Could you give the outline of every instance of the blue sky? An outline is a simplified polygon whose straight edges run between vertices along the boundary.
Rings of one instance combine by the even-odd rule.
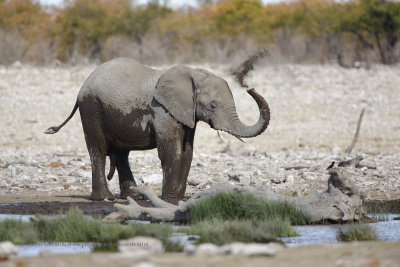
[[[168,3],[170,7],[178,7],[184,5],[189,5],[196,6],[197,2],[196,0],[167,0]],[[58,5],[62,4],[63,0],[39,0],[42,4],[49,5]],[[263,3],[273,3],[280,2],[283,0],[262,0]],[[148,2],[147,0],[136,0],[135,2],[139,4],[144,4]],[[163,3],[163,0],[160,0],[161,3]]]

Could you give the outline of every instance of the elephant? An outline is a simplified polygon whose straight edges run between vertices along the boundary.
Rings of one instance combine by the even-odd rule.
[[[152,69],[132,59],[126,58],[116,58],[100,65],[94,70],[83,84],[79,92],[72,112],[62,124],[46,129],[45,134],[55,134],[72,118],[79,107],[86,144],[90,157],[92,173],[92,191],[89,199],[99,201],[106,199],[114,201],[115,197],[109,190],[105,175],[106,156],[110,156],[111,168],[108,176],[110,180],[116,166],[119,178],[120,198],[126,198],[133,195],[132,186],[137,186],[128,161],[129,152],[133,150],[147,150],[157,148],[163,175],[161,198],[177,202],[184,197],[187,180],[192,160],[194,135],[198,121],[206,122],[214,129],[224,131],[238,138],[249,138],[263,133],[269,124],[270,112],[268,102],[253,89],[247,91],[257,103],[259,110],[259,119],[254,125],[248,126],[242,123],[238,117],[232,93],[225,80],[204,69],[197,69],[184,65],[179,65],[163,70]]]

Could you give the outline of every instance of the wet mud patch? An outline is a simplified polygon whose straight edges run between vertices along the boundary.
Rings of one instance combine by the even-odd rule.
[[[0,214],[36,214],[53,215],[62,213],[66,213],[69,209],[73,207],[77,207],[82,210],[85,214],[98,216],[103,217],[115,211],[114,202],[72,202],[50,201],[43,202],[32,202],[10,203],[0,203]],[[141,200],[137,200],[141,206],[151,206],[150,201]],[[123,204],[127,204],[127,200],[123,202],[117,202]]]
[[[77,207],[82,210],[85,214],[94,215],[104,216],[116,210],[114,207],[114,203],[110,202],[69,202],[52,201],[50,202],[33,202],[11,203],[4,203],[0,204],[0,214],[39,214],[52,215],[56,214],[65,213],[72,207]]]

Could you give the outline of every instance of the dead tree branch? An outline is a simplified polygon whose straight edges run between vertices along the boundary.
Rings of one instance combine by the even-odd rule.
[[[329,170],[330,177],[328,181],[328,189],[324,192],[317,194],[307,196],[295,197],[291,197],[279,195],[267,189],[250,186],[233,185],[229,183],[216,185],[195,195],[185,202],[180,201],[177,207],[162,200],[150,189],[136,188],[135,191],[142,194],[152,201],[153,207],[145,207],[138,205],[133,199],[129,198],[129,205],[114,204],[118,211],[106,216],[103,220],[107,222],[120,222],[131,219],[142,220],[172,222],[187,222],[190,217],[190,211],[191,207],[200,201],[211,198],[222,193],[227,193],[240,192],[250,194],[259,199],[266,201],[285,201],[291,203],[310,217],[312,222],[318,222],[328,220],[333,222],[352,221],[358,221],[362,216],[362,200],[356,187],[349,179],[349,175],[344,169],[334,167]]]
[[[349,147],[346,148],[345,152],[346,154],[350,154],[358,140],[359,134],[360,129],[362,120],[365,110],[365,108],[364,107],[361,111],[358,122],[355,134],[351,143]]]

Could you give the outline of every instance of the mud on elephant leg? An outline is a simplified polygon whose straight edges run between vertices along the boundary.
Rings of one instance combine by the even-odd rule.
[[[118,173],[120,190],[121,191],[120,198],[125,199],[129,196],[133,198],[133,193],[131,189],[129,188],[132,186],[137,186],[130,168],[129,163],[128,157],[129,155],[129,151],[120,151],[115,153],[116,159],[116,165]]]
[[[162,198],[167,200],[172,203],[176,203],[185,196],[187,178],[189,173],[193,152],[193,142],[195,129],[191,129],[185,126],[180,129],[182,138],[171,140],[160,140],[158,147],[158,152],[162,167],[163,173],[163,179]]]
[[[101,201],[105,199],[114,200],[115,196],[109,191],[106,180],[105,173],[105,167],[107,151],[107,143],[104,135],[102,131],[101,132],[102,126],[101,121],[95,120],[91,117],[99,114],[99,110],[96,105],[85,107],[80,108],[81,116],[82,123],[85,136],[86,145],[89,152],[91,162],[92,174],[92,192],[90,196],[91,200]],[[82,116],[85,112],[93,116]],[[91,102],[87,102],[91,104]]]
[[[115,199],[114,195],[109,191],[106,181],[105,174],[105,169],[106,155],[102,153],[98,152],[91,151],[90,154],[92,169],[92,192],[89,199],[94,200],[101,201],[105,199],[111,200]]]

